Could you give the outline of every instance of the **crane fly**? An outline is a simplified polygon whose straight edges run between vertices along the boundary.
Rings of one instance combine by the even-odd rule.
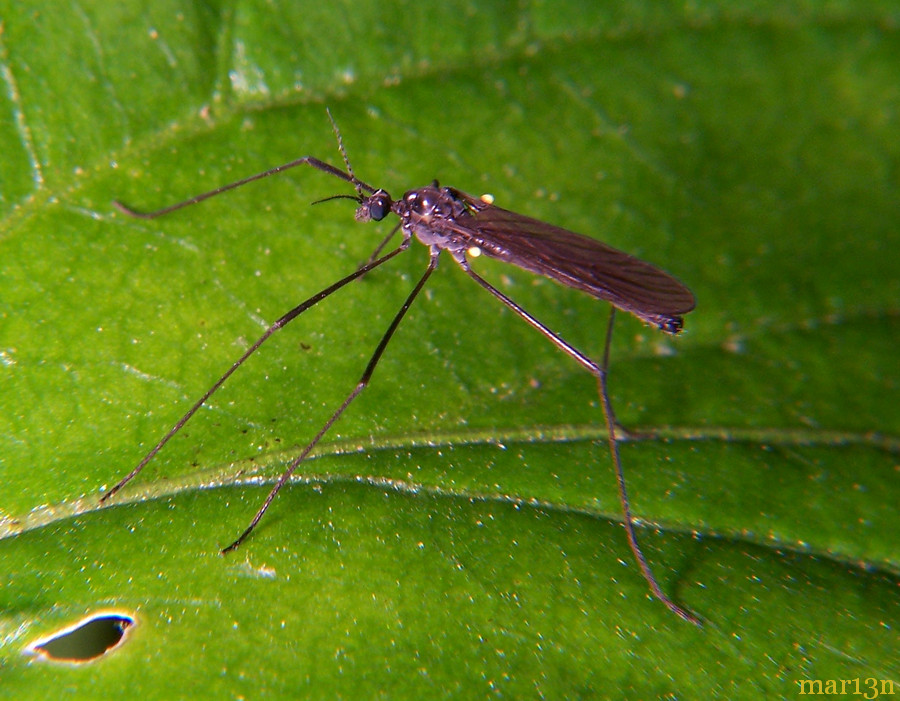
[[[236,549],[253,531],[284,484],[366,386],[398,326],[436,268],[441,255],[446,251],[468,276],[596,378],[607,430],[609,448],[615,469],[625,531],[631,549],[652,594],[682,619],[700,626],[700,618],[662,592],[637,541],[615,430],[617,423],[606,386],[610,346],[616,310],[621,309],[668,334],[678,334],[683,326],[683,316],[695,307],[695,298],[688,288],[672,276],[650,264],[589,237],[495,206],[490,197],[474,197],[454,188],[440,186],[438,182],[409,191],[397,199],[355,177],[336,124],[331,120],[346,171],[309,155],[152,212],[139,212],[117,201],[113,205],[129,216],[151,220],[249,183],[304,164],[350,183],[356,192],[325,198],[355,200],[357,222],[380,221],[392,214],[400,219],[365,264],[300,304],[275,321],[194,404],[129,473],[101,497],[104,503],[137,475],[225,381],[274,333],[328,296],[408,249],[414,238],[429,248],[430,258],[426,268],[383,335],[358,382],[318,432],[282,473],[247,528],[222,553]],[[543,276],[611,303],[602,360],[598,362],[572,345],[474,271],[468,262],[481,254]],[[399,230],[401,242],[386,254],[382,252]]]

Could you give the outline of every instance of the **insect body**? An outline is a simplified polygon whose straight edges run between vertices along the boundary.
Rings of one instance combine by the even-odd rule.
[[[629,544],[653,594],[682,619],[700,625],[699,618],[670,599],[659,587],[637,541],[615,431],[616,422],[606,386],[610,343],[616,308],[624,310],[667,333],[676,335],[683,327],[683,315],[695,308],[694,296],[681,282],[654,266],[593,239],[493,205],[489,198],[477,198],[437,183],[408,191],[396,201],[385,191],[371,186],[354,176],[337,128],[332,121],[347,171],[310,156],[304,157],[151,213],[141,213],[116,202],[117,209],[131,216],[152,219],[292,167],[306,164],[343,180],[354,186],[356,195],[338,195],[326,199],[347,198],[357,202],[357,221],[380,221],[394,213],[400,221],[366,264],[298,305],[273,323],[159,441],[130,473],[101,497],[104,502],[135,477],[239,366],[267,340],[272,334],[326,297],[407,249],[414,238],[429,247],[431,255],[427,267],[386,330],[355,387],[296,458],[287,467],[244,532],[223,553],[237,548],[254,529],[283,485],[367,384],[397,327],[435,269],[441,255],[446,251],[472,279],[595,377],[607,427],[608,441],[616,472],[619,495]],[[602,362],[596,361],[569,343],[470,268],[469,258],[482,254],[547,277],[612,304]],[[379,255],[399,228],[402,237],[398,246],[384,255]]]

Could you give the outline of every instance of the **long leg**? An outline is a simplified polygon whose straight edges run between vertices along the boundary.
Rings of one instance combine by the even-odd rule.
[[[187,422],[222,384],[273,334],[304,312],[342,287],[389,260],[408,247],[409,241],[405,240],[399,247],[384,256],[361,267],[354,272],[331,285],[292,309],[273,323],[254,344],[249,347],[239,358],[178,421],[144,457],[136,467],[103,496],[100,501],[105,502],[136,476],[156,455],[166,444]]]
[[[630,547],[649,586],[652,593],[670,610],[683,619],[699,626],[702,622],[696,615],[672,601],[660,588],[643,554],[638,542],[629,503],[621,460],[615,435],[615,417],[607,390],[607,372],[612,330],[615,317],[615,308],[612,309],[607,331],[603,362],[599,365],[565,340],[473,271],[466,265],[462,265],[463,269],[480,285],[517,314],[561,350],[579,363],[589,372],[597,378],[600,397],[607,428],[609,445],[616,472],[619,496],[624,518],[623,524],[625,528]]]
[[[304,460],[357,396],[365,389],[384,351],[406,313],[436,267],[438,259],[437,255],[433,255],[425,272],[409,295],[401,308],[395,316],[377,347],[357,384],[316,435],[296,458],[289,465],[270,492],[249,525],[239,537],[221,552],[226,553],[236,549],[249,535],[257,525],[278,493],[300,464]]]
[[[372,193],[376,190],[369,185],[360,181],[350,173],[346,173],[335,167],[314,157],[306,156],[237,181],[198,195],[184,201],[150,212],[140,212],[131,208],[119,201],[114,201],[113,205],[122,212],[133,217],[143,219],[154,219],[179,209],[195,204],[233,189],[301,165],[308,165],[351,183],[358,188]]]

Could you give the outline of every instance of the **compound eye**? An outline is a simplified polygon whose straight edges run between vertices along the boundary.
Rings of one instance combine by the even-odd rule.
[[[385,191],[379,191],[370,197],[368,204],[368,210],[370,218],[375,221],[381,221],[390,213],[392,202],[390,197]]]

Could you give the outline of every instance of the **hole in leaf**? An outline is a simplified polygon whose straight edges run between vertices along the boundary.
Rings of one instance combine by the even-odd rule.
[[[135,624],[135,619],[126,615],[114,613],[106,613],[91,616],[48,637],[44,638],[29,645],[28,652],[41,656],[46,659],[60,662],[79,663],[89,662],[100,657],[121,644],[129,628]]]

